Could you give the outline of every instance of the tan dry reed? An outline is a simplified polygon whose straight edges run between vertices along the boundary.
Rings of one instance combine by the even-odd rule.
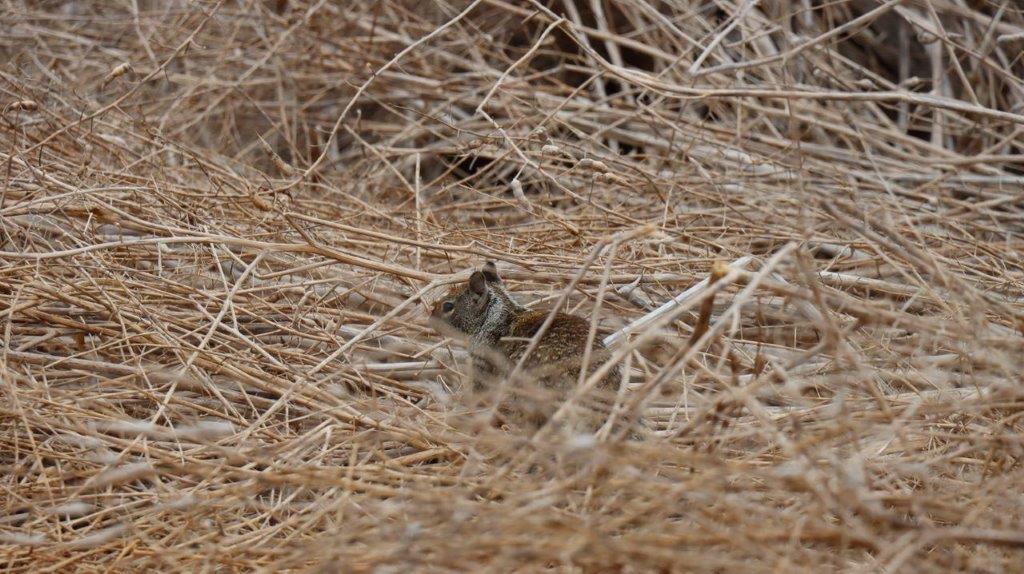
[[[0,547],[6,571],[472,571],[1015,572],[1024,561],[1024,335],[1024,13],[1017,2],[944,0],[736,1],[587,0],[438,2],[218,1],[46,2],[0,1],[0,354],[4,468]],[[643,409],[647,430],[642,441],[522,433],[482,426],[460,394],[464,352],[426,326],[426,308],[439,290],[488,258],[495,260],[522,301],[590,314],[632,376],[617,410]]]

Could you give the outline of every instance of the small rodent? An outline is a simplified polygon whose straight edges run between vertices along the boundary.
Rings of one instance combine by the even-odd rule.
[[[528,310],[516,302],[509,294],[493,262],[488,261],[482,268],[473,272],[466,283],[454,286],[433,308],[431,318],[469,336],[469,349],[473,362],[473,387],[479,391],[509,372],[520,360],[530,341],[547,319],[549,311]],[[559,396],[576,386],[585,352],[591,322],[581,317],[558,312],[524,364],[524,374],[539,383],[542,388],[560,391]],[[595,338],[588,364],[588,374],[594,373],[609,356],[599,339]],[[617,389],[621,378],[617,364],[596,386],[606,397]]]

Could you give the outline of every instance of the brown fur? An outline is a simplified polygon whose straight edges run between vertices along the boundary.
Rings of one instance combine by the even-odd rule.
[[[544,377],[545,381],[558,386],[575,384],[580,370],[590,329],[590,322],[578,316],[558,312],[524,365],[530,371],[539,368],[546,373],[552,370],[557,371]],[[511,325],[509,334],[500,347],[513,365],[518,362],[529,345],[529,339],[535,335],[547,319],[549,311],[524,311],[516,316]],[[595,337],[589,365],[591,373],[607,357],[603,344]],[[598,385],[602,388],[614,388],[619,380],[617,365]]]
[[[549,311],[525,309],[516,303],[507,292],[493,264],[489,263],[474,273],[467,283],[453,287],[432,309],[432,318],[469,336],[469,348],[474,365],[473,388],[478,391],[485,391],[496,386],[522,358],[532,338],[547,320]],[[558,312],[524,364],[523,376],[511,390],[513,408],[504,411],[540,424],[551,415],[566,393],[577,385],[590,329],[590,322],[582,317]],[[607,411],[608,400],[617,388],[620,380],[619,368],[615,366],[598,384],[598,394],[587,398],[585,410]],[[600,340],[595,338],[588,364],[588,374],[592,374],[609,356]],[[528,381],[539,383],[532,388]]]

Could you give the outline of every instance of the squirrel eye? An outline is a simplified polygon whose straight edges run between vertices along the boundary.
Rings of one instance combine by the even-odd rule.
[[[442,305],[442,311],[447,313],[452,311],[454,307],[454,304],[450,301],[445,301]]]

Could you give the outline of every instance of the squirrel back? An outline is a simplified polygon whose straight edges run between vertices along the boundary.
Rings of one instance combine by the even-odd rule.
[[[527,310],[512,299],[498,273],[494,263],[489,261],[479,270],[473,272],[468,282],[454,287],[433,308],[432,317],[469,336],[474,366],[486,373],[504,373],[521,359],[531,339],[547,319],[549,312]],[[574,385],[579,374],[590,329],[590,322],[578,316],[562,313],[557,313],[524,365],[530,371],[536,373],[546,386],[565,387]],[[594,339],[588,371],[593,372],[608,355],[599,339]],[[619,373],[617,365],[598,385],[605,388],[618,386]]]

